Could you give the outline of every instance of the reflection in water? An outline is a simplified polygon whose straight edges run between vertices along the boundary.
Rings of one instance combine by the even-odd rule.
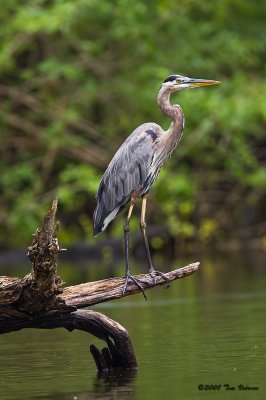
[[[92,389],[87,391],[63,394],[57,393],[47,396],[40,396],[41,399],[58,400],[65,400],[69,399],[74,400],[91,400],[96,399],[100,400],[127,399],[134,397],[135,391],[134,387],[135,381],[137,374],[137,370],[127,370],[117,369],[115,370],[106,372],[98,373],[96,377],[92,378]]]
[[[98,399],[112,399],[117,398],[121,399],[131,397],[134,393],[134,384],[137,374],[137,370],[124,370],[119,369],[112,371],[99,373],[93,382],[93,392],[95,396],[96,394]]]

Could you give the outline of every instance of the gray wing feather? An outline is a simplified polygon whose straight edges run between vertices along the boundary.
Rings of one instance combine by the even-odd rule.
[[[144,187],[155,152],[154,147],[154,141],[160,134],[162,130],[157,124],[150,123],[142,125],[133,132],[122,145],[115,154],[101,180],[96,197],[97,201],[97,205],[94,214],[94,234],[98,233],[102,230],[104,221],[117,207],[124,207],[130,200],[131,195],[134,190]]]

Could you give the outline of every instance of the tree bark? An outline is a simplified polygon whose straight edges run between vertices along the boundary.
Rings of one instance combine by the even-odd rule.
[[[137,367],[136,359],[130,338],[126,330],[121,325],[100,313],[83,308],[99,303],[123,297],[124,278],[112,278],[63,288],[62,280],[56,274],[58,253],[62,250],[58,244],[57,235],[59,224],[55,222],[57,207],[57,198],[53,203],[51,208],[45,217],[42,228],[37,230],[33,237],[32,245],[28,249],[28,255],[32,265],[32,271],[23,278],[7,277],[0,277],[0,334],[28,328],[50,329],[63,327],[70,331],[77,329],[83,330],[107,342],[107,346],[101,350],[92,345],[91,352],[99,371],[107,370],[116,367],[133,369]],[[185,277],[195,272],[199,268],[199,263],[194,263],[187,266],[165,273],[166,277],[171,281]],[[146,290],[166,283],[165,279],[159,275],[155,281],[148,273],[135,276],[142,281]],[[141,292],[139,288],[130,281],[125,296]]]

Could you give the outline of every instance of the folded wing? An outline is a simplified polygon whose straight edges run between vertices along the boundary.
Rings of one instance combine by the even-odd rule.
[[[105,229],[110,222],[129,202],[134,191],[138,191],[141,195],[148,191],[145,185],[151,181],[149,174],[155,155],[155,150],[154,145],[160,133],[160,127],[155,124],[144,124],[135,130],[127,139],[118,150],[109,165],[101,180],[96,197],[97,203],[93,218],[94,228],[94,235],[96,235]]]

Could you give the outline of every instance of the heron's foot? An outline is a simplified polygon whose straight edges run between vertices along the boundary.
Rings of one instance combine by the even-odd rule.
[[[125,279],[125,283],[123,291],[123,296],[124,296],[127,289],[128,284],[129,280],[133,281],[135,284],[141,291],[146,301],[147,299],[147,297],[144,291],[143,284],[147,284],[146,282],[142,281],[139,279],[135,277],[130,274],[128,274],[124,277]]]
[[[168,277],[163,273],[154,269],[154,267],[150,267],[149,269],[149,273],[153,279],[155,285],[156,283],[156,276],[159,276],[163,278],[168,284],[166,288],[169,288],[170,286],[170,281]]]

